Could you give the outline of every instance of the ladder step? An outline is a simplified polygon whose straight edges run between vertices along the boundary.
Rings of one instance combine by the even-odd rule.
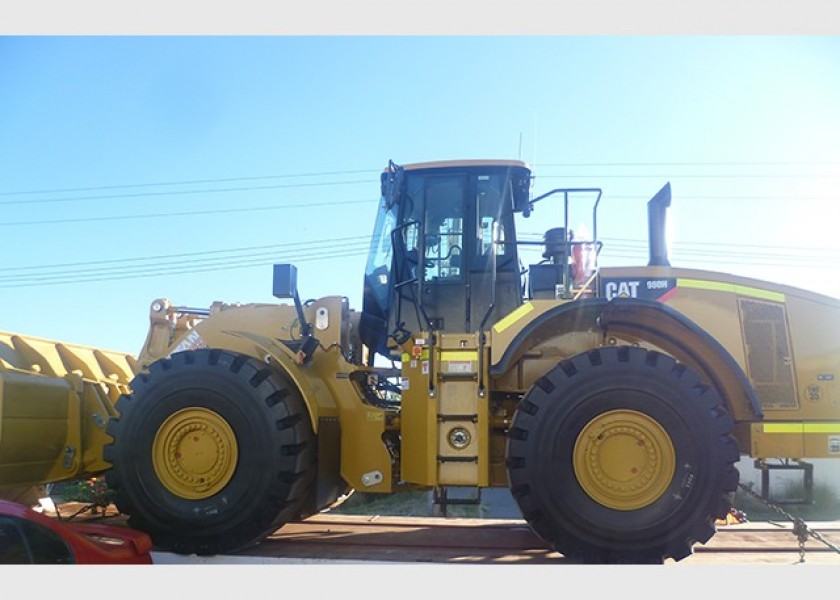
[[[438,414],[437,417],[438,422],[455,421],[469,421],[477,424],[478,418],[478,414]]]
[[[437,459],[439,463],[444,463],[448,462],[453,463],[469,463],[478,462],[478,456],[444,456],[438,455]]]
[[[463,381],[477,381],[478,376],[477,372],[437,372],[437,379],[440,381],[448,380]]]
[[[481,498],[461,498],[453,499],[447,498],[445,504],[448,505],[479,505],[481,502]]]
[[[460,486],[452,487],[444,486],[434,488],[433,495],[433,503],[439,506],[445,516],[447,512],[447,506],[454,505],[460,505],[477,506],[481,504],[481,488],[465,488]],[[450,497],[450,492],[457,490],[464,492],[472,492],[472,496],[462,496]]]

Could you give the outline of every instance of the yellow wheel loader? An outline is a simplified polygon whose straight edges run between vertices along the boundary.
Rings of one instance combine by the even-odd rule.
[[[351,491],[385,494],[406,490],[429,490],[442,505],[491,487],[509,488],[525,519],[544,541],[574,563],[660,563],[684,558],[715,533],[715,521],[728,515],[739,480],[737,464],[746,456],[761,463],[840,457],[840,301],[800,289],[719,273],[670,267],[663,234],[671,186],[665,185],[648,204],[650,259],[646,266],[599,269],[597,224],[600,189],[557,189],[533,198],[531,170],[521,161],[483,160],[388,165],[380,179],[381,198],[364,276],[363,309],[353,310],[343,295],[300,301],[294,265],[274,265],[273,294],[286,303],[181,307],[161,298],[151,303],[149,334],[138,357],[11,335],[0,338],[0,485],[10,488],[103,474],[129,524],[151,534],[158,548],[181,553],[221,554],[251,546],[285,524],[333,506]],[[517,235],[516,224],[538,210],[547,207],[541,241]],[[581,201],[591,219],[587,234],[571,228],[571,214]],[[530,265],[522,261],[529,251],[540,254]]]

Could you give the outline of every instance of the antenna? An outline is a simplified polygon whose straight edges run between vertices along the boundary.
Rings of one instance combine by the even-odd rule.
[[[536,151],[537,129],[537,113],[535,109],[533,116],[532,135],[532,153],[531,160],[533,165],[536,165]]]
[[[520,132],[519,137],[519,142],[518,159],[521,160],[522,156],[522,132]]]

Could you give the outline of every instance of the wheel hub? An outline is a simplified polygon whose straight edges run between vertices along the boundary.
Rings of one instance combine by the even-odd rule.
[[[235,435],[229,424],[216,412],[203,408],[187,408],[174,413],[164,421],[158,430],[153,443],[153,464],[156,475],[168,491],[182,498],[195,500],[207,498],[221,491],[231,479],[237,465],[238,449]]]
[[[617,510],[635,510],[653,503],[665,492],[674,476],[676,460],[674,449],[668,434],[658,422],[646,414],[630,410],[614,410],[599,415],[591,420],[582,430],[575,444],[573,458],[575,473],[582,488],[592,499],[606,507]]]

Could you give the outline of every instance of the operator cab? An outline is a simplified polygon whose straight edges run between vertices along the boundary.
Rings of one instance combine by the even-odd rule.
[[[524,162],[512,160],[479,160],[420,163],[400,166],[391,162],[381,176],[381,198],[365,273],[363,307],[360,325],[361,339],[372,353],[399,360],[401,344],[413,334],[420,332],[468,332],[483,331],[523,303],[523,297],[532,297],[532,287],[523,276],[518,246],[527,243],[516,239],[514,215],[518,213],[528,217],[534,203],[558,190],[530,200],[531,172]],[[556,265],[571,265],[575,246],[569,243],[565,228],[554,228],[546,233],[543,265],[533,265],[539,289],[550,288],[552,297],[560,297],[558,285],[568,291],[571,270]]]

